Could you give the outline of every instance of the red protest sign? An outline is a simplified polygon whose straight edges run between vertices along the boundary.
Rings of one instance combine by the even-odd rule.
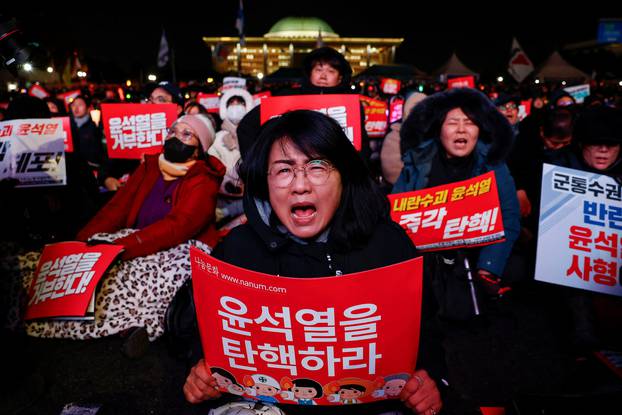
[[[415,368],[419,338],[422,278],[422,259],[418,258],[378,269],[335,277],[317,278],[290,278],[268,275],[236,267],[218,260],[195,248],[191,248],[192,277],[197,316],[205,359],[218,379],[219,390],[269,402],[327,405],[334,404],[361,403],[390,398],[396,398],[398,394],[382,389],[386,379],[401,378],[404,384]],[[365,388],[354,401],[346,402],[339,392],[343,384],[356,384]],[[311,380],[317,393],[302,398],[293,387],[300,379]],[[227,372],[231,375],[228,382],[223,377]]]
[[[253,95],[253,101],[255,106],[260,105],[264,99],[265,100],[267,98],[272,96],[272,92],[270,91],[263,91]]]
[[[33,84],[29,89],[28,91],[28,95],[43,99],[50,96],[50,95],[41,85],[37,84]]]
[[[390,102],[389,117],[389,123],[393,123],[397,121],[402,120],[403,116],[404,99],[400,97],[393,97]]]
[[[372,99],[372,98],[362,95],[361,94],[360,99],[363,105],[365,116],[365,128],[369,137],[372,138],[382,138],[385,136],[387,127],[387,121],[388,105],[385,101]]]
[[[29,290],[29,300],[25,320],[41,318],[60,317],[84,317],[98,282],[114,259],[124,248],[119,245],[104,245],[90,246],[81,242],[62,242],[45,246]]]
[[[102,114],[109,158],[132,159],[139,159],[145,154],[157,154],[161,152],[163,143],[166,137],[167,130],[177,118],[177,106],[173,104],[102,104]]]
[[[218,94],[198,93],[197,98],[197,102],[206,108],[207,111],[213,113],[218,113],[220,109],[220,97]]]
[[[396,79],[388,78],[383,78],[381,82],[381,90],[386,94],[391,94],[393,95],[398,93],[401,87],[401,81],[400,81]]]
[[[458,88],[468,87],[469,88],[474,88],[475,86],[475,78],[472,76],[467,76],[463,77],[459,77],[453,78],[447,80],[447,89]]]
[[[268,97],[263,100],[260,109],[260,119],[262,124],[275,116],[283,114],[289,111],[303,109],[314,110],[329,116],[337,121],[357,150],[362,149],[361,136],[361,123],[360,104],[358,95],[348,94],[330,95],[298,95],[290,96]]]
[[[403,227],[420,250],[438,250],[472,246],[486,245],[502,241],[504,237],[504,232],[496,181],[494,172],[489,172],[471,179],[446,185],[397,194],[389,195],[392,219]]]
[[[69,153],[73,152],[73,141],[71,128],[70,119],[69,117],[59,117],[57,118],[61,118],[63,130],[65,134],[64,140],[65,152]]]

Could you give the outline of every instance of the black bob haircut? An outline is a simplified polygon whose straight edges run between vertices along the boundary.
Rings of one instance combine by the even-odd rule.
[[[309,79],[314,66],[319,63],[327,64],[336,69],[342,77],[341,85],[349,84],[351,80],[352,70],[350,65],[341,53],[331,47],[325,46],[312,51],[307,55],[306,55],[303,61],[303,66],[304,72],[307,78]]]
[[[295,387],[314,388],[317,393],[315,397],[316,398],[320,398],[323,396],[323,392],[322,387],[319,383],[311,379],[304,378],[300,378],[293,381],[294,388]]]
[[[245,184],[245,197],[269,200],[269,194],[267,177],[269,154],[274,143],[281,141],[291,143],[311,159],[322,159],[331,163],[339,172],[343,189],[340,203],[331,223],[331,240],[337,249],[347,250],[364,244],[372,234],[376,225],[385,220],[389,220],[389,202],[373,180],[367,167],[337,122],[329,117],[318,112],[307,110],[296,110],[284,114],[265,123],[253,145],[239,167],[239,174]]]

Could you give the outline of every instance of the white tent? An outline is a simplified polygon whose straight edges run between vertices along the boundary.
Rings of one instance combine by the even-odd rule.
[[[448,77],[457,76],[471,76],[478,77],[479,75],[478,73],[472,70],[462,63],[455,53],[453,53],[449,60],[437,70],[433,73],[439,76],[442,82],[446,82]]]
[[[588,74],[580,70],[569,63],[556,51],[535,71],[534,77],[542,79],[554,81],[573,80],[584,80],[589,78]]]

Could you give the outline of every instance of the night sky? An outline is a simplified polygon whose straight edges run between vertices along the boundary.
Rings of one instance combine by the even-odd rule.
[[[497,5],[478,6],[473,3],[433,8],[420,1],[398,2],[376,1],[377,7],[359,7],[361,3],[318,0],[303,2],[252,1],[246,0],[244,4],[245,16],[245,31],[247,36],[262,36],[280,18],[288,16],[314,16],[324,19],[340,36],[401,37],[406,39],[397,51],[396,62],[413,64],[425,71],[431,71],[442,65],[455,50],[465,64],[485,76],[495,76],[505,70],[512,37],[516,36],[527,54],[536,65],[565,44],[596,39],[599,18],[622,17],[622,7],[614,2],[591,1],[581,6],[557,7],[548,2],[501,2]],[[30,39],[39,42],[51,55],[56,66],[60,67],[74,48],[89,66],[92,79],[114,81],[138,77],[141,70],[146,73],[154,70],[162,28],[166,29],[169,43],[175,50],[178,79],[203,79],[211,70],[209,50],[201,40],[202,36],[237,36],[234,25],[238,7],[238,0],[207,1],[210,6],[180,8],[156,15],[124,15],[99,12],[88,15],[33,14],[16,16]]]

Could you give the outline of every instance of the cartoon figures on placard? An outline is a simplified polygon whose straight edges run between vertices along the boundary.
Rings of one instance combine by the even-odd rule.
[[[246,385],[246,393],[254,398],[264,402],[273,403],[278,403],[279,401],[274,397],[280,393],[281,388],[280,384],[275,379],[270,376],[262,374],[256,374],[252,375],[246,375],[244,378],[244,385]]]
[[[239,395],[244,394],[244,388],[238,384],[235,378],[231,373],[224,369],[219,367],[211,367],[212,376],[216,379],[218,385],[221,391],[226,391],[232,394]]]
[[[281,397],[286,400],[297,402],[300,405],[317,405],[314,399],[322,398],[323,392],[321,384],[311,379],[301,378],[293,380],[287,377],[281,378],[281,386],[283,390],[281,393]]]
[[[372,398],[379,398],[383,397],[388,399],[397,398],[400,394],[403,388],[409,379],[410,375],[406,373],[401,373],[397,374],[391,375],[385,377],[380,388],[376,389],[372,394]]]
[[[352,377],[350,378],[344,378],[329,383],[324,386],[324,390],[327,396],[327,400],[330,402],[345,404],[355,404],[362,403],[361,399],[366,397],[372,393],[382,382],[373,382],[368,380]]]

